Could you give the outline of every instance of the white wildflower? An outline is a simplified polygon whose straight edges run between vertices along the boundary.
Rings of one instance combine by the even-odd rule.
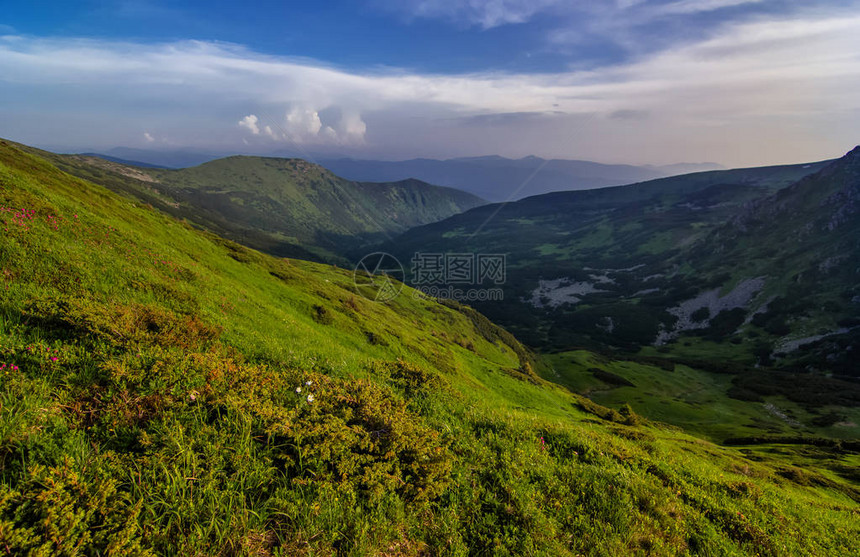
[[[312,385],[312,381],[306,381],[305,385],[307,386],[311,386]]]
[[[302,389],[300,385],[299,387],[296,388],[296,393],[301,393]]]
[[[310,403],[314,401],[314,396],[311,394],[310,393],[307,397],[307,402]]]

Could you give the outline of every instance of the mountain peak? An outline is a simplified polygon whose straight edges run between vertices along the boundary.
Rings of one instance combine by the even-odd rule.
[[[846,154],[843,158],[848,161],[855,162],[860,161],[860,144]]]
[[[830,175],[841,172],[847,172],[849,176],[856,177],[860,172],[860,144],[848,152],[842,157],[833,161],[830,166],[823,170],[824,175]]]

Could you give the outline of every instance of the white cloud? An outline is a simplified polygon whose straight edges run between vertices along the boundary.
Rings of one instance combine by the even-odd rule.
[[[764,0],[680,0],[658,6],[654,9],[655,13],[664,14],[689,14],[713,11],[720,9],[744,5],[761,3]]]
[[[265,135],[275,140],[279,139],[279,137],[275,131],[268,125],[264,126],[264,131]]]
[[[303,141],[309,138],[313,138],[317,136],[322,127],[322,124],[317,111],[313,109],[304,107],[294,107],[287,113],[285,131],[288,136],[297,141]]]
[[[457,23],[464,23],[470,26],[474,25],[487,29],[508,24],[524,23],[530,19],[536,14],[545,10],[565,3],[561,0],[400,0],[386,4],[388,8],[415,17],[444,19]]]
[[[621,28],[628,24],[636,24],[657,16],[679,16],[712,11],[737,6],[761,3],[765,0],[681,0],[665,3],[642,0],[593,1],[583,0],[379,0],[376,4],[381,4],[384,9],[406,15],[409,19],[420,18],[445,20],[460,26],[476,26],[486,29],[512,24],[526,23],[540,13],[553,13],[560,16],[560,26],[553,33],[573,33],[571,25],[581,32],[580,26],[590,27],[583,14]]]
[[[192,41],[155,45],[88,40],[0,37],[0,85],[10,108],[0,107],[5,134],[14,133],[19,140],[45,144],[64,134],[89,145],[140,142],[140,136],[123,135],[145,123],[171,139],[172,144],[229,149],[247,139],[252,146],[281,141],[354,149],[368,156],[451,156],[494,152],[511,156],[528,154],[658,163],[685,160],[715,160],[729,164],[780,162],[835,155],[853,145],[860,120],[860,16],[830,13],[733,25],[699,41],[622,65],[556,74],[482,73],[447,75],[411,73],[399,70],[346,71],[310,61],[263,55],[238,46]],[[63,108],[46,117],[38,104],[27,104],[35,97]],[[540,118],[474,118],[511,113],[537,113]],[[619,114],[647,114],[647,118],[619,118]]]
[[[239,127],[245,128],[249,131],[254,135],[259,135],[260,131],[258,124],[258,118],[255,114],[250,114],[238,122]]]
[[[150,133],[146,132],[144,132],[143,136],[145,141],[148,143],[151,143],[155,141],[155,139]]]
[[[339,110],[340,114],[339,118],[332,118],[328,124],[323,123],[319,110],[308,105],[295,105],[286,112],[283,122],[274,121],[264,125],[257,116],[253,114],[247,116],[238,122],[239,127],[247,129],[253,135],[262,136],[271,140],[299,144],[360,145],[364,143],[367,127],[358,110]]]
[[[367,128],[366,124],[357,112],[348,112],[343,114],[339,124],[339,136],[344,143],[360,143],[364,141],[365,135]]]

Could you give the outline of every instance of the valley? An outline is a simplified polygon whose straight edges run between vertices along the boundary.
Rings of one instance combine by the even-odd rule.
[[[834,201],[856,197],[858,150],[837,161],[781,167],[709,172],[658,180],[630,186],[538,196],[514,203],[484,206],[408,232],[385,246],[403,259],[412,251],[493,253],[508,250],[505,302],[477,302],[473,305],[538,350],[553,354],[584,348],[626,359],[646,358],[673,366],[677,364],[726,376],[715,396],[732,398],[750,414],[759,414],[767,397],[788,397],[801,419],[794,431],[823,431],[813,425],[829,399],[844,413],[855,415],[860,393],[852,351],[857,345],[856,263],[858,259],[858,221],[852,205]],[[857,436],[857,421],[848,418],[822,432],[827,435]],[[680,424],[648,403],[628,400],[642,414]],[[623,402],[622,396],[595,395],[596,400]],[[709,405],[700,406],[699,419],[707,419]]]
[[[474,309],[411,292],[380,304],[356,295],[351,271],[319,263],[274,257],[200,229],[204,223],[177,219],[117,184],[145,182],[137,170],[110,171],[114,191],[59,170],[66,162],[5,141],[0,144],[0,268],[0,367],[3,491],[0,500],[0,538],[13,553],[72,552],[76,546],[128,555],[241,554],[372,554],[395,547],[404,554],[643,552],[669,555],[705,548],[732,553],[849,553],[858,534],[857,404],[817,405],[779,393],[763,393],[758,403],[727,396],[735,389],[755,390],[757,385],[737,384],[737,370],[717,374],[715,353],[743,366],[748,357],[713,340],[686,344],[699,329],[679,327],[667,344],[606,352],[613,334],[629,326],[620,309],[604,323],[605,343],[578,349],[532,351]],[[578,282],[546,281],[538,299],[521,301],[531,312],[560,311],[581,295],[583,305],[663,278],[646,278],[661,263],[647,257],[642,264],[584,269]],[[754,281],[721,294],[716,282],[696,298],[714,311],[741,306],[766,293],[770,312],[777,307],[765,283]],[[517,261],[511,270],[515,286],[529,266]]]
[[[0,20],[0,557],[860,557],[860,95],[860,18],[856,0],[630,0],[603,2],[548,0],[362,0],[351,2],[56,1],[4,3]]]

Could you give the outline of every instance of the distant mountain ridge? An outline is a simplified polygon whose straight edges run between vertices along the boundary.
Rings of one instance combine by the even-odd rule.
[[[684,164],[664,166],[639,166],[616,164],[605,164],[582,160],[546,159],[534,156],[512,159],[496,156],[454,158],[445,160],[417,159],[402,161],[383,161],[344,159],[323,159],[319,163],[334,172],[350,179],[384,181],[413,177],[436,184],[465,190],[493,202],[514,200],[555,191],[581,190],[634,183],[694,171],[714,170],[723,168],[714,163]]]
[[[124,147],[114,147],[103,154],[97,153],[87,153],[117,162],[128,161],[134,161],[135,165],[139,166],[143,165],[152,167],[173,168],[184,168],[199,165],[224,156],[223,154],[193,151],[180,149],[176,150],[155,150]]]
[[[653,168],[660,172],[664,173],[667,177],[670,176],[709,171],[716,170],[724,170],[727,168],[717,163],[709,162],[704,162],[700,163],[679,163],[659,166],[645,165],[646,168]]]
[[[85,153],[80,153],[81,156],[96,157],[112,162],[128,166],[133,166],[143,168],[157,168],[164,169],[172,167],[134,160],[130,160],[114,156],[93,152],[89,152]]]
[[[495,155],[453,158],[444,160],[421,158],[399,161],[367,160],[321,155],[311,155],[285,151],[269,155],[279,158],[301,158],[308,159],[349,180],[364,182],[392,182],[413,178],[436,185],[460,189],[492,202],[514,200],[544,193],[621,185],[680,174],[725,169],[717,163],[682,163],[662,166],[646,165],[605,164],[582,160],[546,159],[534,156],[512,159]],[[89,152],[84,154],[101,157],[111,161],[140,167],[187,168],[233,155],[181,150],[172,151],[118,147],[102,152]]]

